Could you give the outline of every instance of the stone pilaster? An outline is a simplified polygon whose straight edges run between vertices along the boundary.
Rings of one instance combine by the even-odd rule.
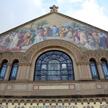
[[[22,65],[21,63],[17,64],[19,65],[18,69],[17,76],[16,80],[20,80],[20,76]]]
[[[100,79],[105,79],[104,76],[103,70],[102,69],[101,62],[98,62],[97,65],[99,75]]]
[[[4,80],[7,81],[8,81],[10,76],[12,65],[11,63],[8,63],[8,65],[5,76]]]
[[[79,80],[92,80],[92,78],[90,68],[89,62],[82,62],[77,64],[80,66],[78,66],[79,68],[79,73],[80,71],[79,76],[80,76]]]
[[[32,65],[28,65],[27,67],[26,76],[26,80],[30,80],[30,66]]]

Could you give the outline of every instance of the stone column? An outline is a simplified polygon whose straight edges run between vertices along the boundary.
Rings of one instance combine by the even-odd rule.
[[[10,76],[12,65],[11,63],[8,63],[8,65],[5,76],[4,81],[8,81]]]
[[[20,62],[19,67],[17,75],[17,81],[22,81],[29,80],[30,74],[30,68],[31,64],[29,63],[21,63]]]
[[[27,66],[26,76],[26,80],[30,80],[30,68],[31,64],[29,62]]]
[[[34,64],[31,64],[30,69],[29,80],[32,81],[33,81],[34,77],[34,71],[35,67]]]
[[[17,75],[16,79],[17,81],[20,80],[20,76],[22,65],[21,63],[17,64],[19,65]]]
[[[101,62],[98,62],[97,65],[97,67],[100,79],[105,79],[104,76],[103,70],[102,69]]]
[[[90,68],[89,62],[81,62],[79,66],[80,78],[80,80],[92,80],[92,78]]]
[[[82,75],[82,70],[81,63],[77,62],[79,63],[77,63],[78,69],[77,75],[78,73],[77,77],[78,75],[78,80],[81,80],[83,78]],[[75,75],[75,72],[74,73]]]
[[[92,75],[90,67],[90,63],[88,61],[86,65],[87,67],[87,71],[89,76],[89,80],[92,80]]]

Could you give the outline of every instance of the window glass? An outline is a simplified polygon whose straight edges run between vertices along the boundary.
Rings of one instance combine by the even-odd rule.
[[[45,53],[38,57],[38,59],[36,61],[35,65],[36,65],[35,67],[34,80],[37,81],[49,80],[50,81],[67,80],[74,80],[73,64],[71,59],[68,55],[63,52],[59,51],[49,51]]]
[[[18,69],[19,65],[18,67],[18,61],[15,61],[12,66],[11,72],[9,80],[12,81],[16,80]]]
[[[102,62],[102,67],[105,78],[106,79],[108,79],[108,69],[107,62],[104,60],[100,61]]]
[[[3,81],[6,73],[7,67],[7,61],[5,61],[4,63],[3,61],[0,71],[0,81]]]
[[[98,72],[97,68],[96,63],[94,60],[90,60],[90,65],[92,76],[92,77],[94,80],[98,80],[99,78]]]

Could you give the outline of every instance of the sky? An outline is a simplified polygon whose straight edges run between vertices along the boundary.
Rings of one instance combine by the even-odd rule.
[[[25,23],[32,20],[37,18],[50,12],[49,6],[55,5],[59,7],[58,12],[84,22],[99,28],[104,30],[107,31],[108,31],[108,0],[0,0],[0,34],[9,30]]]

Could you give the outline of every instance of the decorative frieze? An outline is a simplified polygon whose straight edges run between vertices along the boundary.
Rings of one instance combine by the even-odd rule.
[[[0,106],[0,108],[107,108],[108,106],[107,102],[107,98],[103,98],[99,97],[98,98],[94,97],[96,98],[61,98],[63,99],[55,98],[49,98],[51,99],[45,98],[40,99],[34,98],[35,99],[31,98],[21,98],[17,99],[13,98],[6,99],[4,98],[0,99],[1,103]]]
[[[19,66],[31,66],[31,63],[19,63]]]

